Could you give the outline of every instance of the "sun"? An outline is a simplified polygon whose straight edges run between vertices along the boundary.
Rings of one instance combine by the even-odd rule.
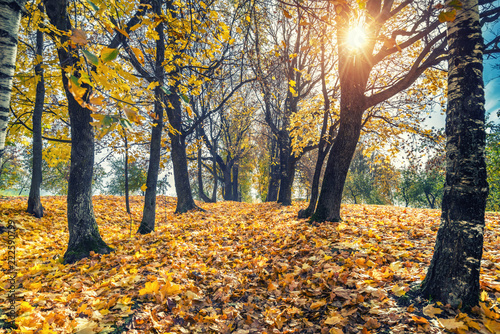
[[[357,25],[348,30],[346,43],[351,47],[351,48],[359,50],[363,48],[366,44],[367,40],[367,35],[365,30],[363,26],[361,25]]]

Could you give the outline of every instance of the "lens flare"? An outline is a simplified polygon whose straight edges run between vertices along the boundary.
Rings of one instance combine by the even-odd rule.
[[[365,30],[362,26],[358,25],[353,27],[348,31],[347,38],[347,44],[351,47],[355,49],[361,49],[366,45],[367,39],[367,35]]]

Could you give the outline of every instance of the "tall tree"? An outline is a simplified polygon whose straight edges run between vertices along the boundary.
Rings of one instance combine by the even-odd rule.
[[[312,217],[314,221],[340,221],[340,207],[344,185],[351,161],[360,137],[365,111],[389,99],[409,87],[430,67],[438,64],[446,58],[444,52],[446,44],[444,31],[440,31],[441,22],[437,19],[437,10],[432,5],[422,7],[411,1],[398,4],[391,0],[367,0],[365,9],[359,9],[347,3],[339,3],[334,6],[339,14],[336,17],[336,36],[339,61],[338,68],[341,91],[340,104],[340,117],[338,131],[330,152],[316,209]],[[387,61],[392,61],[392,66],[397,62],[395,55],[398,51],[404,54],[397,58],[406,59],[411,62],[410,68],[401,61],[398,68],[387,69]],[[357,45],[353,43],[352,31],[364,29],[366,36],[364,42]],[[397,23],[402,11],[412,12],[411,20]],[[400,27],[395,30],[391,28],[396,22]],[[397,42],[397,38],[405,39],[401,42]],[[384,34],[391,34],[390,38]]]
[[[45,93],[45,87],[43,65],[42,61],[39,61],[35,67],[35,74],[39,81],[38,82],[36,88],[35,104],[32,117],[33,131],[33,144],[32,174],[30,191],[28,199],[28,203],[27,212],[32,214],[36,217],[39,218],[43,217],[44,211],[40,198],[40,188],[42,181],[42,151],[43,147],[42,140],[42,117],[44,105]],[[36,56],[42,58],[44,40],[42,31],[37,30],[36,35]],[[43,11],[43,7],[40,4],[39,9]]]
[[[60,35],[57,51],[62,74],[63,84],[68,103],[68,108],[71,125],[71,165],[68,185],[67,208],[69,239],[68,247],[64,255],[64,261],[70,264],[90,255],[91,251],[102,254],[109,254],[112,250],[101,238],[95,218],[92,203],[92,182],[94,159],[94,133],[92,125],[91,110],[87,107],[83,107],[71,91],[70,84],[74,85],[66,75],[66,71],[70,68],[75,75],[79,75],[78,70],[81,63],[78,54],[78,45],[71,40],[69,32],[74,32],[67,10],[68,0],[45,0],[44,5],[51,24],[58,30],[65,33]]]
[[[137,233],[146,234],[154,231],[156,212],[156,190],[158,178],[160,160],[161,142],[163,123],[163,99],[164,93],[161,88],[164,82],[164,73],[163,64],[165,56],[164,26],[162,20],[160,23],[156,26],[155,31],[158,35],[156,42],[156,52],[154,74],[155,72],[155,79],[159,84],[155,89],[154,111],[155,115],[151,132],[151,139],[149,165],[147,174],[145,199],[143,211],[143,216]],[[162,11],[162,0],[153,1],[153,12],[160,18]]]
[[[0,14],[2,18],[0,21],[0,106],[0,165],[3,156],[7,131],[12,84],[15,68],[17,49],[19,25],[20,25],[21,13],[27,0],[6,0],[0,2]]]
[[[253,31],[254,49],[249,51],[252,56],[253,68],[258,77],[262,94],[265,119],[276,141],[276,147],[278,152],[277,165],[271,164],[268,195],[267,200],[272,200],[277,193],[277,201],[284,205],[290,205],[292,200],[292,187],[295,175],[296,165],[302,154],[310,148],[294,152],[292,143],[298,139],[291,134],[294,128],[290,121],[302,108],[301,104],[306,100],[313,97],[315,85],[320,81],[319,70],[319,41],[316,37],[316,25],[315,16],[304,10],[303,5],[297,3],[286,8],[280,3],[271,2],[264,7],[267,11],[259,7],[254,10],[254,26]],[[297,14],[293,21],[290,13]],[[266,24],[270,21],[277,22],[272,24]]]
[[[454,21],[448,23],[449,66],[448,73],[448,103],[446,123],[446,178],[442,206],[441,224],[437,235],[433,258],[421,288],[423,295],[453,306],[471,307],[478,304],[480,291],[479,278],[483,244],[485,207],[488,190],[486,167],[484,154],[485,148],[485,123],[484,90],[482,70],[483,41],[481,31],[478,4],[478,0],[463,0],[463,9],[459,11]]]
[[[324,111],[323,114],[323,121],[321,129],[320,138],[318,145],[318,150],[315,170],[311,186],[311,195],[308,207],[299,211],[298,216],[300,218],[308,218],[314,213],[319,195],[319,189],[321,173],[324,163],[324,161],[331,147],[331,144],[334,137],[334,133],[338,124],[337,122],[329,125],[329,118],[331,111],[330,102],[330,98],[326,83],[327,70],[326,67],[325,47],[324,45],[326,37],[326,29],[323,28],[321,42],[321,86],[322,90]]]

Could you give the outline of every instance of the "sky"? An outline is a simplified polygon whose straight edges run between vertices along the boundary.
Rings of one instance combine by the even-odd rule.
[[[485,56],[483,60],[483,64],[484,68],[483,73],[483,77],[485,85],[485,98],[486,102],[485,106],[487,118],[489,115],[489,121],[493,121],[496,123],[500,123],[500,119],[496,112],[500,109],[500,59],[491,57]],[[500,23],[499,21],[483,26],[483,36],[486,42],[494,37],[495,31],[497,34],[500,30]]]
[[[500,74],[497,70],[497,76],[486,83],[485,90],[485,98],[486,102],[485,105],[486,113],[489,117],[489,121],[492,121],[498,124],[500,123],[500,120],[498,116],[498,112],[500,109]]]

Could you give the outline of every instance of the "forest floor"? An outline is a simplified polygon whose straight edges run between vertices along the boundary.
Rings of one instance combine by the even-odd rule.
[[[326,223],[316,227],[296,218],[297,212],[304,203],[283,207],[275,203],[253,204],[226,202],[211,204],[198,203],[206,211],[174,215],[176,198],[159,197],[156,232],[144,236],[136,234],[142,212],[142,197],[132,197],[132,216],[126,215],[123,197],[97,196],[94,200],[95,214],[102,238],[116,251],[108,255],[96,255],[71,265],[61,264],[68,240],[65,197],[42,197],[46,217],[36,219],[25,212],[27,197],[0,198],[0,221],[5,226],[12,220],[18,230],[16,256],[19,309],[16,330],[6,329],[5,316],[0,317],[0,332],[27,333],[237,333],[432,333],[500,333],[500,213],[488,213],[481,276],[481,303],[468,314],[444,305],[434,304],[415,295],[414,288],[424,277],[431,258],[439,222],[440,211],[385,206],[345,205],[342,212],[344,221],[336,224]],[[2,275],[0,283],[0,309],[7,305],[9,275]],[[1,248],[0,259],[4,271],[8,269],[6,247]],[[3,233],[0,242],[6,244],[7,233]]]

